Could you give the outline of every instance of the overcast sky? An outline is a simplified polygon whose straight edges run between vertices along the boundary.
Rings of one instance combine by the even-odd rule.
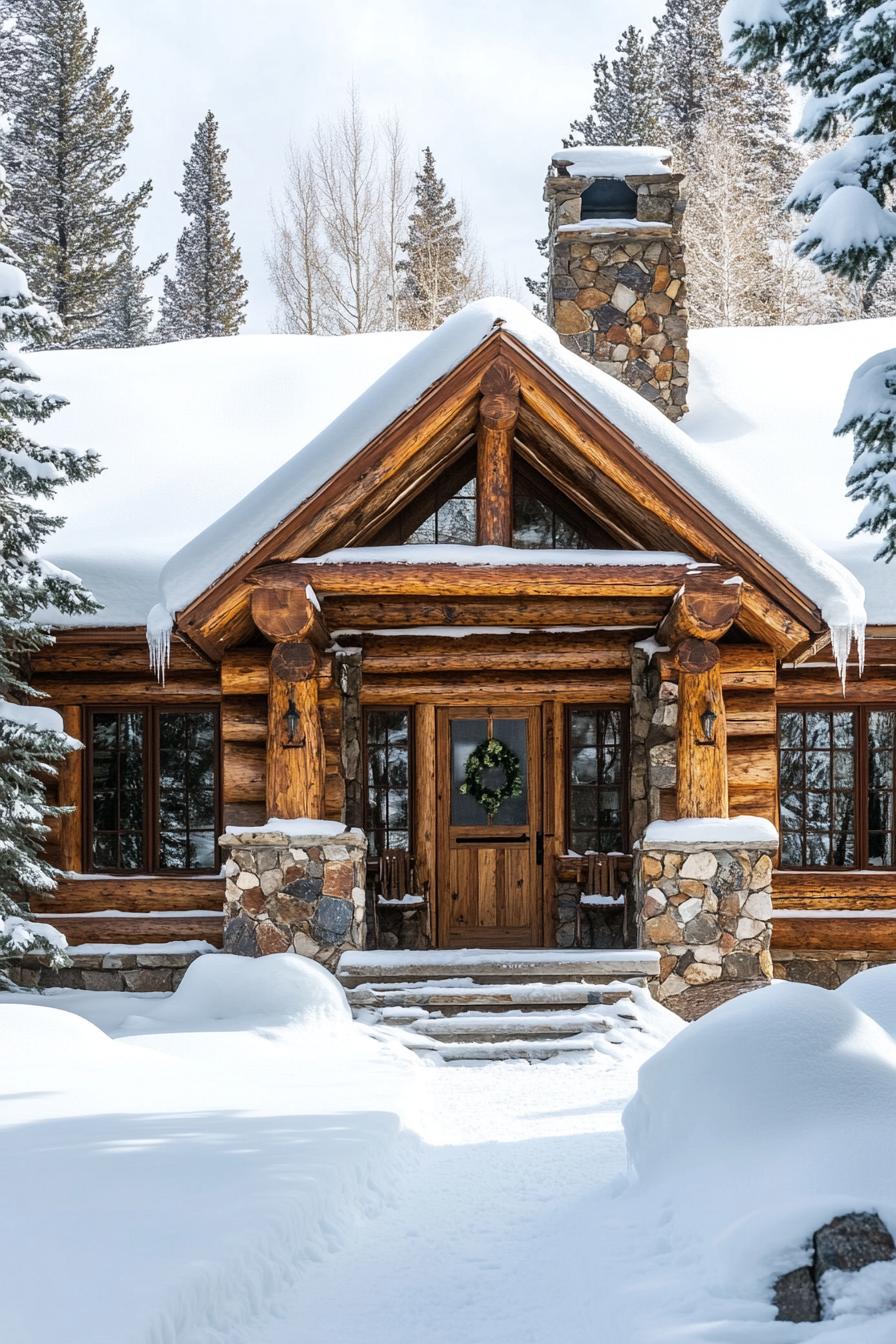
[[[584,115],[591,98],[591,64],[602,49],[610,51],[627,23],[646,27],[662,6],[659,0],[349,0],[86,0],[88,19],[100,28],[100,60],[114,64],[117,82],[130,93],[135,125],[130,149],[128,182],[152,177],[155,189],[138,234],[145,259],[173,248],[183,223],[175,196],[194,129],[210,106],[218,119],[233,186],[232,219],[249,283],[249,330],[268,331],[274,310],[263,257],[269,233],[269,201],[279,188],[285,151],[290,138],[300,143],[309,136],[316,120],[337,112],[353,79],[371,117],[398,112],[413,159],[427,142],[451,193],[465,199],[494,276],[517,283],[540,265],[532,239],[544,229],[542,186],[547,162],[574,117]]]

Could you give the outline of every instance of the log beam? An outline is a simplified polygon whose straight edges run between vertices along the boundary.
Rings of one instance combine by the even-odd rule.
[[[519,412],[519,382],[508,361],[498,358],[486,372],[480,384],[479,420],[477,434],[477,540],[480,545],[512,546],[513,521],[512,459],[514,431]]]
[[[258,630],[273,643],[306,641],[318,648],[325,648],[329,637],[316,601],[312,598],[310,584],[303,587],[268,587],[254,589],[251,598],[252,618]]]
[[[740,613],[743,585],[737,576],[726,576],[719,571],[689,574],[676,596],[668,613],[658,628],[657,641],[671,648],[685,639],[718,640],[728,631]]]
[[[547,626],[620,627],[639,627],[653,629],[667,608],[667,600],[661,597],[572,599],[568,598],[463,599],[459,600],[347,597],[324,599],[325,621],[330,630],[354,631],[433,626],[457,627],[500,626],[534,629]]]
[[[268,704],[268,743],[266,781],[266,803],[269,817],[292,818],[304,817],[317,818],[323,814],[325,783],[325,749],[318,704],[318,655],[308,643],[282,643],[275,646],[271,656]],[[296,728],[290,741],[287,716],[293,709],[298,716]]]
[[[502,565],[372,561],[350,562],[306,559],[299,562],[277,563],[259,568],[252,578],[256,587],[304,589],[310,582],[321,597],[366,595],[413,597],[569,597],[674,597],[686,577],[689,565],[684,562],[639,563],[634,560],[611,564],[577,564],[529,563]]]

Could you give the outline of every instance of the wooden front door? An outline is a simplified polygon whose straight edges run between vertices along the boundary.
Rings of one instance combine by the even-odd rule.
[[[440,945],[444,947],[529,947],[542,945],[542,777],[540,709],[535,706],[520,708],[484,708],[440,709],[437,726],[438,861],[437,894]],[[492,818],[471,795],[461,792],[469,753],[492,736],[514,751],[520,762],[522,790],[518,796],[505,800]],[[500,768],[485,785],[499,788],[505,777]]]

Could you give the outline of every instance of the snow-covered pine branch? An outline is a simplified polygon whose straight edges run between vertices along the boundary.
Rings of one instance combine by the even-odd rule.
[[[55,930],[29,920],[21,904],[34,894],[53,890],[55,873],[44,857],[48,818],[60,810],[47,805],[47,784],[55,763],[78,745],[63,733],[61,719],[54,711],[21,703],[35,695],[25,679],[28,657],[52,640],[46,628],[35,621],[35,612],[52,607],[67,613],[89,613],[97,607],[78,580],[38,557],[43,542],[62,522],[40,507],[62,484],[86,480],[99,470],[96,455],[39,445],[21,426],[43,423],[64,401],[33,387],[37,377],[18,352],[20,344],[41,345],[58,338],[61,323],[34,299],[17,258],[4,243],[8,188],[0,168],[0,962],[33,951],[47,956],[53,965],[65,963],[65,940]]]
[[[843,139],[807,168],[796,183],[788,203],[794,211],[810,217],[795,245],[799,254],[847,281],[876,285],[896,260],[896,60],[896,0],[852,0],[848,5],[834,0],[728,0],[722,15],[722,28],[732,59],[746,70],[783,68],[785,78],[807,97],[799,132],[807,141],[825,142],[842,135]],[[846,484],[851,498],[866,502],[855,529],[884,536],[878,556],[892,560],[896,552],[896,350],[867,361],[855,375],[836,431],[854,436],[854,461]]]

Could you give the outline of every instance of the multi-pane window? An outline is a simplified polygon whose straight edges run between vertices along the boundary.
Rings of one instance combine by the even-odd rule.
[[[856,709],[844,710],[782,710],[779,721],[779,766],[782,866],[792,868],[842,867],[851,868],[894,866],[894,779],[896,775],[896,710]]]
[[[410,846],[411,828],[410,783],[411,779],[411,714],[408,708],[367,709],[364,714],[366,773],[365,828],[367,833],[369,854],[375,857],[390,849],[408,850]]]
[[[89,726],[88,780],[90,865],[93,871],[118,872],[213,871],[216,866],[217,808],[217,712],[209,708],[169,710],[158,707],[91,712]]]
[[[158,824],[159,868],[164,869],[198,869],[214,867],[216,836],[215,744],[216,717],[213,711],[163,712],[158,715]]]
[[[624,712],[613,708],[585,705],[570,707],[568,713],[568,752],[569,842],[571,849],[578,853],[623,851],[627,848],[626,803],[626,726]]]
[[[145,711],[95,713],[92,717],[91,742],[92,865],[98,870],[142,870],[145,865],[145,803],[146,791],[145,748],[146,736]]]
[[[587,538],[548,503],[526,490],[519,488],[514,491],[513,546],[534,549],[586,549],[591,544]]]
[[[476,544],[477,519],[476,478],[474,477],[462,485],[454,494],[441,502],[438,506],[406,539],[407,544]]]

